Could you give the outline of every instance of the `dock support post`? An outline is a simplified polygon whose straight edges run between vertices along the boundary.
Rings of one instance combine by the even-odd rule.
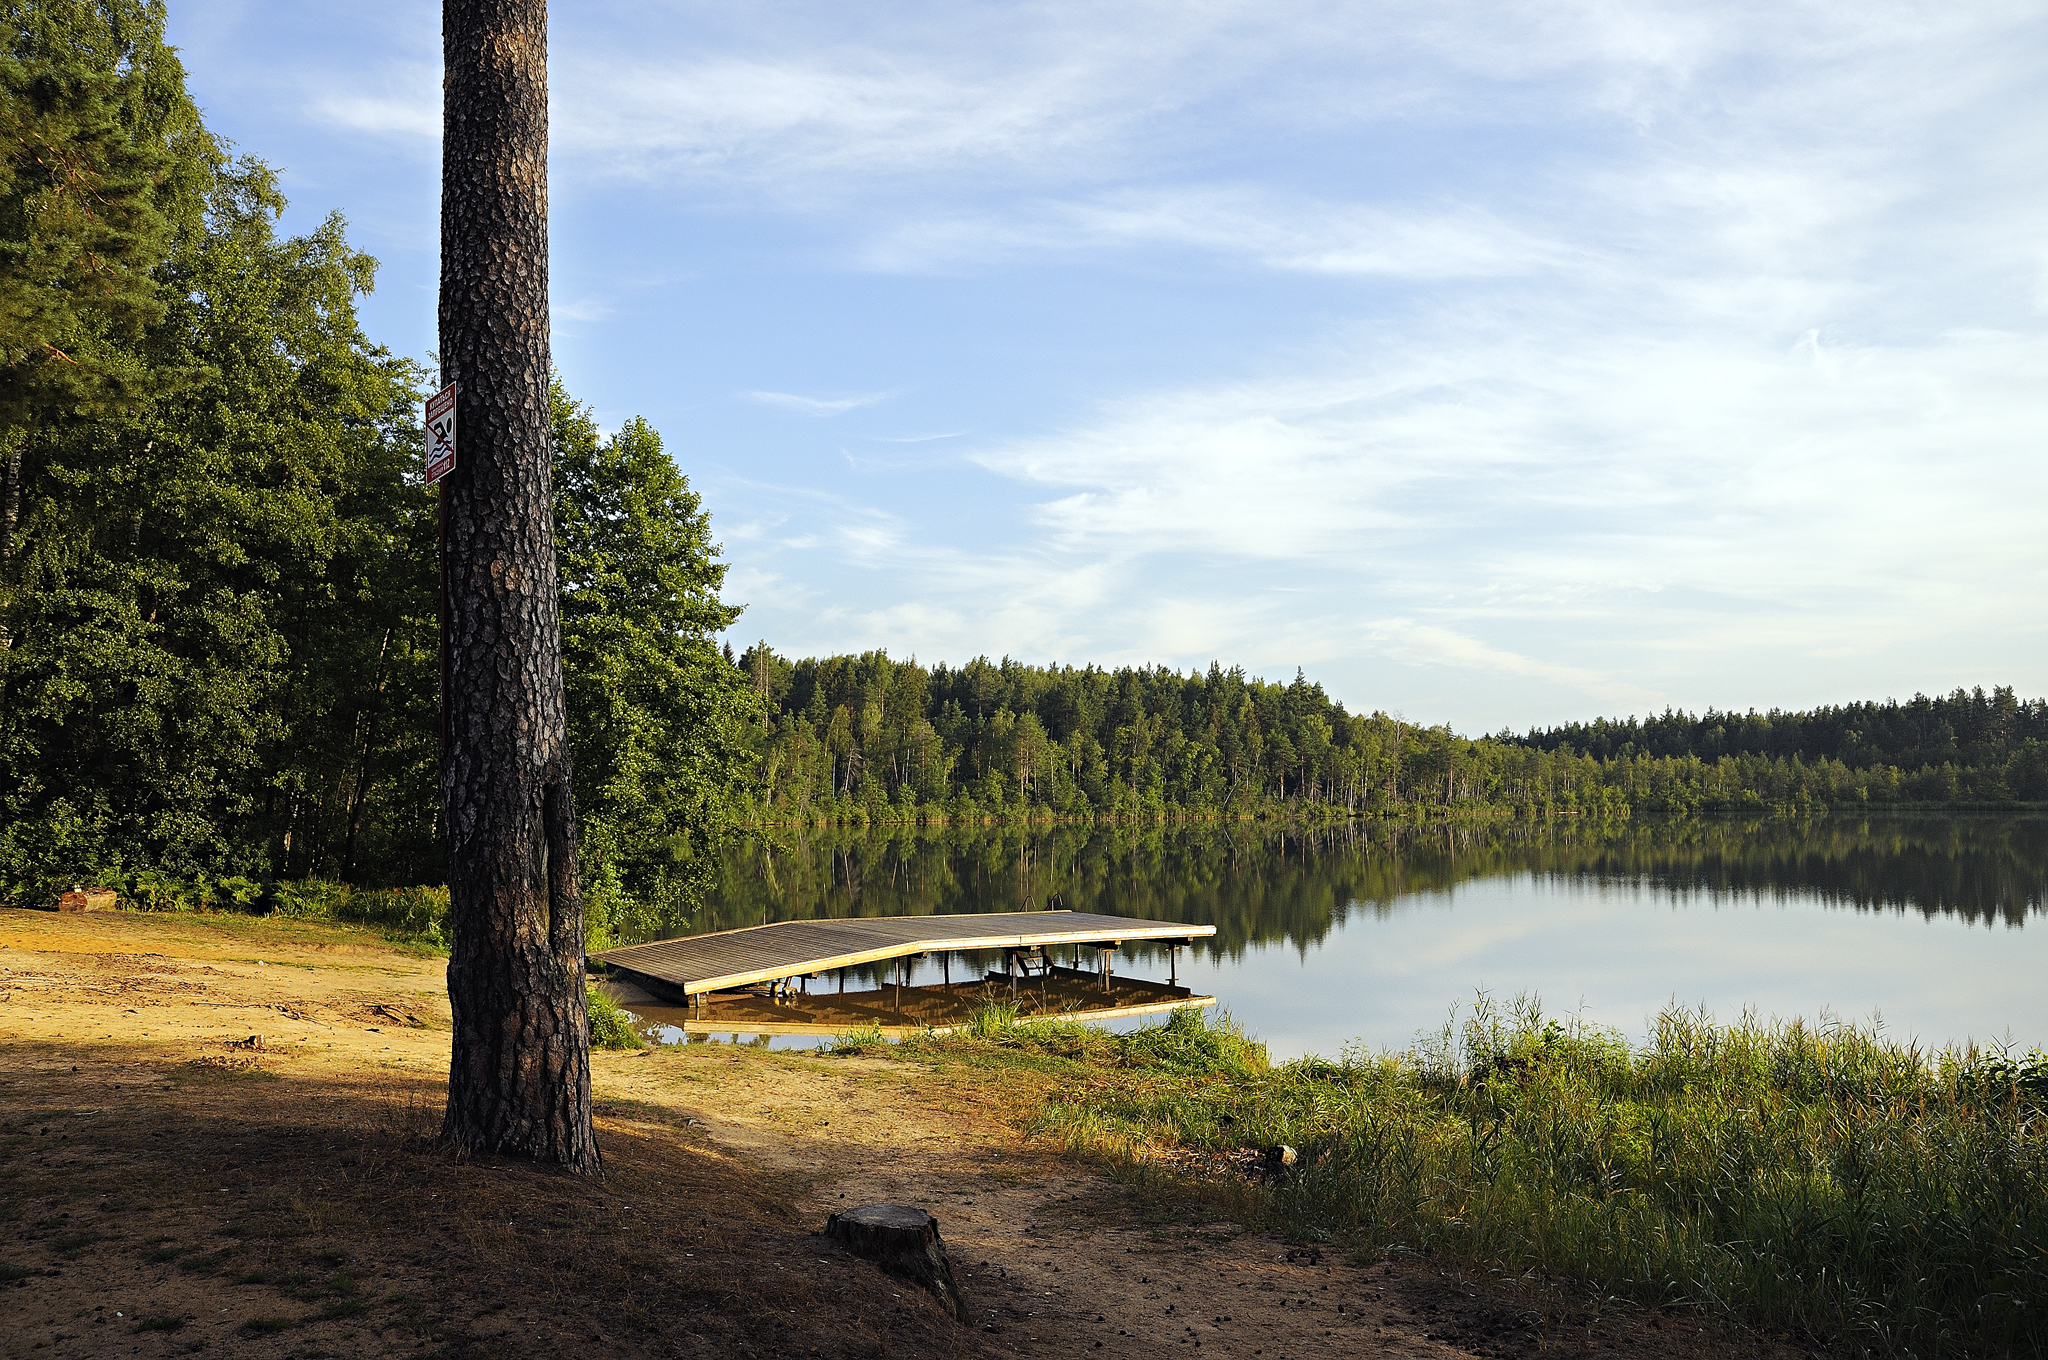
[[[1169,986],[1177,986],[1177,956],[1178,946],[1174,944],[1169,944]]]

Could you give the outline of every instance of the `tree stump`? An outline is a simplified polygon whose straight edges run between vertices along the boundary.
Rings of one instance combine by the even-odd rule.
[[[885,1271],[913,1281],[937,1295],[962,1323],[972,1323],[970,1311],[955,1282],[936,1218],[921,1209],[890,1204],[871,1204],[829,1216],[824,1235],[843,1242],[854,1254],[877,1262]]]

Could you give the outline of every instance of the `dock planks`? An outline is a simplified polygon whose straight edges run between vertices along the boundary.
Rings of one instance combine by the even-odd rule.
[[[1188,943],[1214,934],[1216,927],[1065,911],[790,921],[608,949],[591,955],[613,968],[690,996],[926,953],[1042,948],[1058,945],[1115,946],[1124,942]]]

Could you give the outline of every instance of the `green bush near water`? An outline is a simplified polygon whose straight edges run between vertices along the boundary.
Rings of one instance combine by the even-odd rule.
[[[1312,1058],[1276,1066],[1228,1020],[1179,1011],[1169,1022],[1120,1037],[1027,1023],[929,1042],[931,1051],[1054,1065],[1066,1079],[1038,1118],[1038,1132],[1117,1160],[1172,1195],[1213,1196],[1292,1235],[1374,1253],[1423,1252],[1479,1264],[1565,1275],[1643,1303],[1728,1308],[1757,1326],[1790,1330],[1843,1353],[1931,1356],[2044,1355],[2048,1342],[2048,1058],[1922,1052],[1854,1027],[1714,1022],[1686,1011],[1667,1012],[1641,1047],[1608,1032],[1546,1020],[1532,1004],[1503,1013],[1483,1001],[1464,1024],[1405,1054]],[[1280,1143],[1304,1153],[1299,1173],[1270,1188],[1236,1180],[1194,1186],[1157,1171],[1149,1155],[1164,1144],[1221,1152]]]
[[[587,988],[587,1004],[592,1048],[615,1050],[638,1050],[646,1047],[646,1042],[634,1027],[634,1017],[627,1011],[604,989],[593,982]]]

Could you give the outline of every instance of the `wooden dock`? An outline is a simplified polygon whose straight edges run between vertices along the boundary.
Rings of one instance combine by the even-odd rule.
[[[1169,950],[1215,934],[1215,927],[1064,911],[1025,912],[790,921],[608,949],[591,956],[660,998],[690,1003],[706,995],[767,983],[778,995],[789,989],[772,985],[868,964],[938,954],[1003,952],[1007,976],[1021,973],[1030,980],[1051,966],[1045,950],[1061,945],[1096,948],[1104,985],[1112,979],[1111,952],[1127,941],[1166,944]]]
[[[1179,1008],[1214,1006],[1216,997],[1193,994],[1187,987],[1113,976],[1106,991],[1098,973],[1056,966],[1040,976],[1017,979],[1014,991],[1005,973],[957,983],[878,988],[845,993],[780,991],[771,996],[764,987],[694,998],[690,1006],[667,1006],[629,975],[608,985],[645,1028],[673,1028],[689,1035],[710,1034],[829,1037],[875,1026],[885,1038],[898,1039],[924,1032],[943,1033],[968,1025],[977,1011],[992,1002],[1014,1005],[1021,1019],[1057,1019],[1097,1022],[1166,1013]]]

